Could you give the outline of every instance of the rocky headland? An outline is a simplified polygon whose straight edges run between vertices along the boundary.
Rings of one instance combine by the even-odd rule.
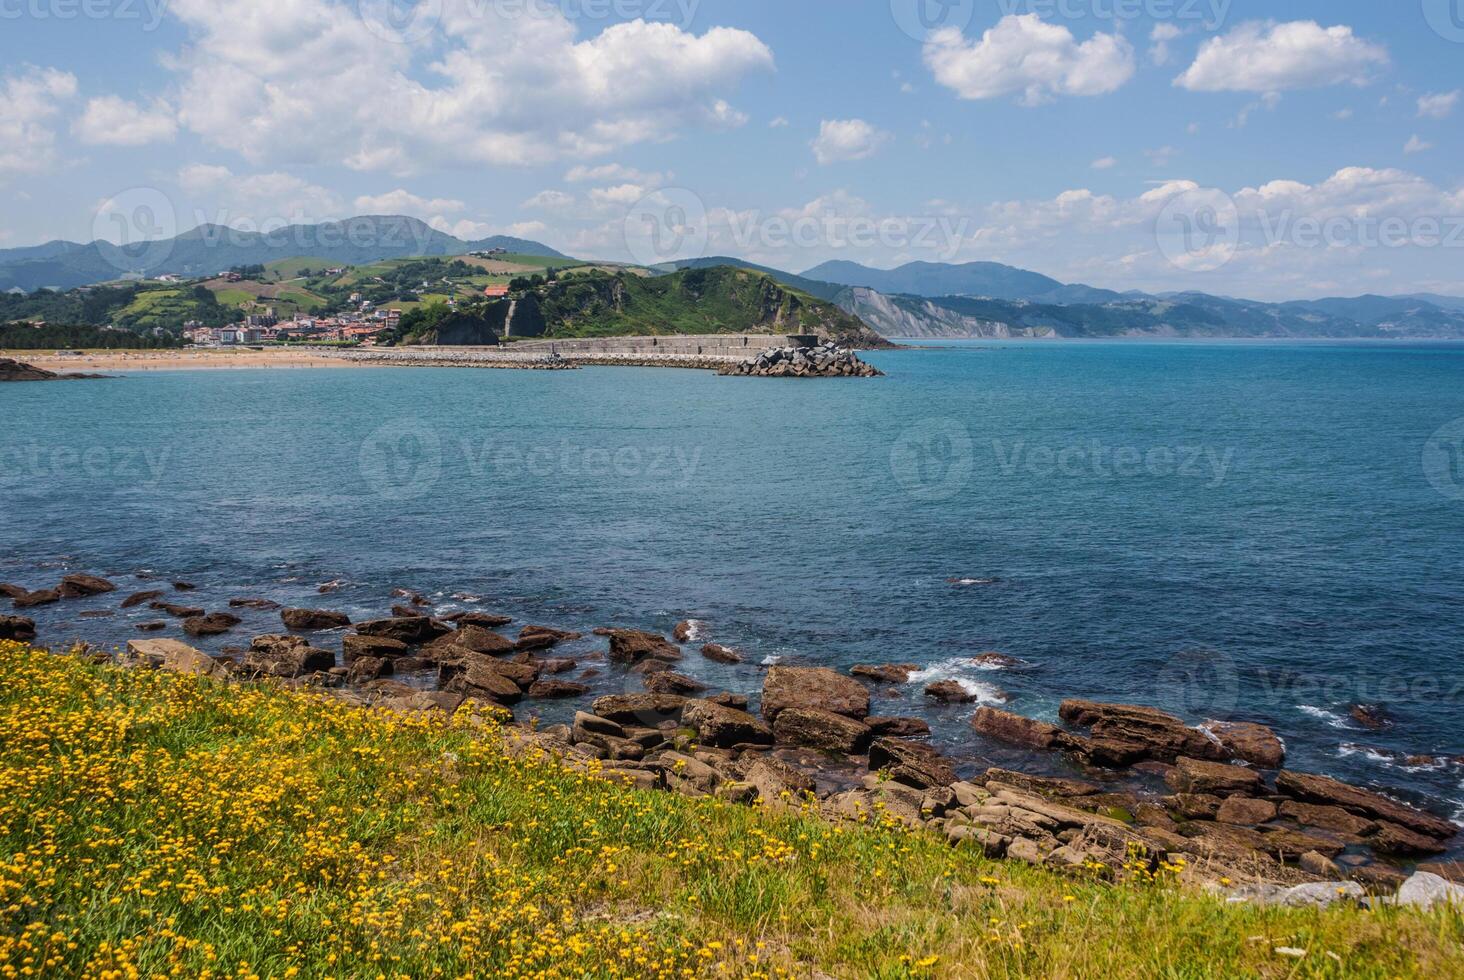
[[[0,358],[0,382],[45,381],[99,379],[106,376],[87,374],[62,374],[35,367],[29,364],[14,359]]]

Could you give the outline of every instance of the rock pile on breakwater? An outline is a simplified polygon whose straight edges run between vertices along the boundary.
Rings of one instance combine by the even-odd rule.
[[[454,350],[447,348],[418,349],[408,348],[381,348],[333,352],[329,352],[329,356],[357,362],[396,366],[439,366],[528,370],[575,370],[579,366],[556,353],[531,353],[487,348]]]
[[[811,348],[773,348],[762,352],[754,358],[722,368],[718,373],[730,376],[813,378],[826,377],[882,377],[882,372],[865,362],[861,361],[853,351],[831,343]]]

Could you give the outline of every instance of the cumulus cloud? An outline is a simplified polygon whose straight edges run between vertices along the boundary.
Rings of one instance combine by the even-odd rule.
[[[1095,170],[1106,170],[1111,169],[1117,165],[1118,161],[1114,156],[1106,156],[1094,160],[1090,166]]]
[[[672,24],[635,21],[613,24],[581,40],[574,23],[551,5],[536,4],[514,11],[472,0],[443,0],[441,16],[417,43],[394,42],[361,18],[357,4],[340,0],[172,0],[169,10],[188,29],[191,42],[168,61],[179,74],[179,116],[185,127],[251,161],[343,162],[354,169],[404,174],[439,165],[530,165],[607,153],[630,144],[674,138],[693,126],[734,126],[744,119],[725,97],[749,73],[773,70],[773,53],[749,31],[717,27],[697,36]]]
[[[1068,28],[1044,22],[1037,14],[1007,15],[978,40],[968,41],[958,28],[945,28],[933,33],[924,47],[924,60],[937,82],[964,99],[977,100],[1016,94],[1023,105],[1039,105],[1060,96],[1095,96],[1113,92],[1125,84],[1136,72],[1133,46],[1119,34],[1097,34],[1080,44]]]
[[[571,183],[598,182],[631,182],[649,186],[660,186],[668,180],[670,175],[663,172],[645,171],[612,163],[596,166],[577,165],[566,172],[565,181]]]
[[[1179,38],[1183,33],[1177,25],[1167,22],[1160,22],[1153,27],[1150,36],[1151,46],[1149,50],[1150,59],[1155,65],[1162,66],[1168,64],[1172,59],[1171,43]]]
[[[291,224],[309,224],[338,219],[344,216],[342,203],[334,192],[290,174],[279,171],[238,176],[226,166],[193,164],[183,167],[178,174],[178,187],[187,195],[194,218],[199,222],[254,229]]]
[[[1226,35],[1204,42],[1191,66],[1174,81],[1177,86],[1194,91],[1238,91],[1266,93],[1343,84],[1365,85],[1372,80],[1375,72],[1389,64],[1387,48],[1356,37],[1351,27],[1342,25],[1325,28],[1314,21],[1274,22],[1245,22]]]
[[[422,217],[463,211],[465,204],[461,200],[442,198],[427,199],[401,188],[379,195],[365,195],[357,197],[354,202],[356,214],[387,215],[404,215]]]
[[[56,166],[55,134],[50,121],[61,112],[63,104],[75,97],[78,83],[74,75],[54,69],[27,67],[18,73],[0,76],[0,181],[12,175],[44,172]]]
[[[1404,153],[1410,155],[1424,152],[1433,148],[1433,143],[1423,140],[1419,135],[1415,134],[1409,138],[1404,147]]]
[[[1426,94],[1418,99],[1418,115],[1422,118],[1445,119],[1451,115],[1461,95],[1460,89],[1445,93]]]
[[[574,206],[577,200],[574,195],[558,190],[549,189],[539,192],[521,203],[521,207],[527,209],[554,211],[560,211],[568,209]]]
[[[859,119],[843,120],[822,120],[818,137],[810,143],[816,158],[822,166],[837,162],[866,159],[875,153],[889,140],[890,136],[865,120]]]
[[[81,142],[95,145],[136,146],[173,141],[177,132],[176,111],[163,100],[156,100],[146,107],[113,95],[89,99],[83,114],[72,124],[72,131]]]

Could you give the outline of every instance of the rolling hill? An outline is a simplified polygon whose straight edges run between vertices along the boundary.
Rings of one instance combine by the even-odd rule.
[[[392,258],[457,255],[500,248],[510,252],[568,260],[566,256],[538,242],[504,236],[465,241],[439,231],[417,219],[404,216],[361,216],[339,222],[292,226],[268,233],[240,231],[217,225],[204,225],[168,240],[123,247],[99,240],[86,244],[58,241],[38,246],[0,250],[0,291],[46,288],[65,289],[123,279],[170,274],[193,278],[209,276],[223,270],[309,255],[330,266],[359,265]]]
[[[803,278],[850,287],[866,287],[885,293],[933,297],[958,295],[1059,304],[1108,302],[1123,299],[1120,293],[1079,285],[1068,285],[1041,274],[993,262],[975,262],[957,265],[925,262],[912,262],[891,270],[874,269],[850,261],[831,261],[805,271]]]

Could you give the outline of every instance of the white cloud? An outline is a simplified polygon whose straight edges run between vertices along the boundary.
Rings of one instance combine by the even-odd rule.
[[[1144,155],[1153,166],[1163,168],[1168,166],[1179,151],[1174,146],[1167,145],[1156,148],[1143,150]]]
[[[577,200],[574,195],[561,191],[549,189],[539,192],[523,202],[520,206],[526,209],[533,209],[553,211],[559,211],[568,209],[574,206]]]
[[[1276,22],[1243,23],[1228,34],[1203,43],[1192,65],[1174,81],[1176,85],[1193,91],[1243,91],[1267,93],[1348,83],[1362,86],[1372,80],[1374,72],[1390,63],[1386,47],[1356,38],[1351,27],[1343,25],[1324,28],[1314,21]]]
[[[1345,121],[1351,119],[1355,113],[1351,107],[1345,107],[1333,113],[1331,118],[1338,121]]]
[[[573,183],[614,181],[629,182],[652,186],[661,186],[672,176],[666,173],[645,171],[612,163],[598,166],[575,166],[568,171],[565,177],[566,182]]]
[[[1418,99],[1418,115],[1422,118],[1445,119],[1451,115],[1461,95],[1460,89],[1445,93],[1426,94]]]
[[[1419,135],[1413,134],[1404,146],[1404,153],[1410,155],[1420,153],[1432,149],[1434,144],[1424,140]]]
[[[343,162],[354,169],[402,174],[444,165],[531,165],[604,154],[633,143],[671,139],[696,126],[736,126],[744,118],[725,98],[749,73],[773,70],[773,53],[748,31],[717,27],[697,36],[669,23],[619,22],[580,40],[576,24],[548,3],[510,10],[472,0],[446,0],[431,33],[416,44],[395,43],[373,32],[348,0],[174,0],[169,9],[189,30],[192,41],[167,62],[180,74],[179,101],[182,124],[216,145],[238,152],[251,161]]]
[[[628,183],[610,187],[591,189],[588,193],[589,202],[596,208],[614,208],[627,209],[647,195],[651,189],[638,184]]]
[[[380,195],[365,195],[357,197],[354,202],[355,213],[370,215],[403,215],[420,217],[459,212],[465,208],[464,201],[444,198],[425,199],[404,189],[400,188]]]
[[[1168,64],[1172,59],[1170,44],[1181,36],[1183,32],[1177,25],[1167,22],[1161,22],[1155,25],[1150,35],[1151,46],[1149,50],[1150,59],[1155,65],[1162,66]]]
[[[178,129],[175,110],[163,100],[155,100],[149,108],[113,95],[90,99],[81,117],[73,123],[72,131],[83,143],[119,146],[138,146],[160,142],[171,142],[175,137]]]
[[[1095,160],[1090,165],[1093,170],[1106,170],[1114,168],[1119,161],[1113,156],[1106,156]]]
[[[55,133],[51,127],[51,119],[61,111],[62,105],[77,95],[77,81],[74,75],[54,69],[26,67],[22,72],[0,77],[0,181],[9,175],[39,173],[52,169],[58,163],[55,151]]]
[[[255,229],[288,224],[310,224],[339,219],[344,216],[342,203],[333,191],[284,172],[273,172],[239,176],[225,166],[194,164],[183,167],[178,174],[178,185],[189,199],[183,211],[189,211],[197,222]]]
[[[777,116],[769,122],[769,128],[786,128],[791,125],[789,120],[783,116]]]
[[[968,41],[957,28],[945,28],[933,33],[924,48],[924,60],[938,83],[954,91],[960,98],[974,100],[1017,94],[1022,105],[1038,105],[1059,96],[1094,96],[1113,92],[1127,82],[1136,71],[1132,45],[1119,34],[1097,34],[1080,44],[1065,26],[1047,24],[1036,14],[1008,15],[976,41]]]
[[[890,139],[889,135],[863,119],[822,120],[818,137],[809,143],[820,165],[827,165],[835,162],[861,160],[871,156]]]

